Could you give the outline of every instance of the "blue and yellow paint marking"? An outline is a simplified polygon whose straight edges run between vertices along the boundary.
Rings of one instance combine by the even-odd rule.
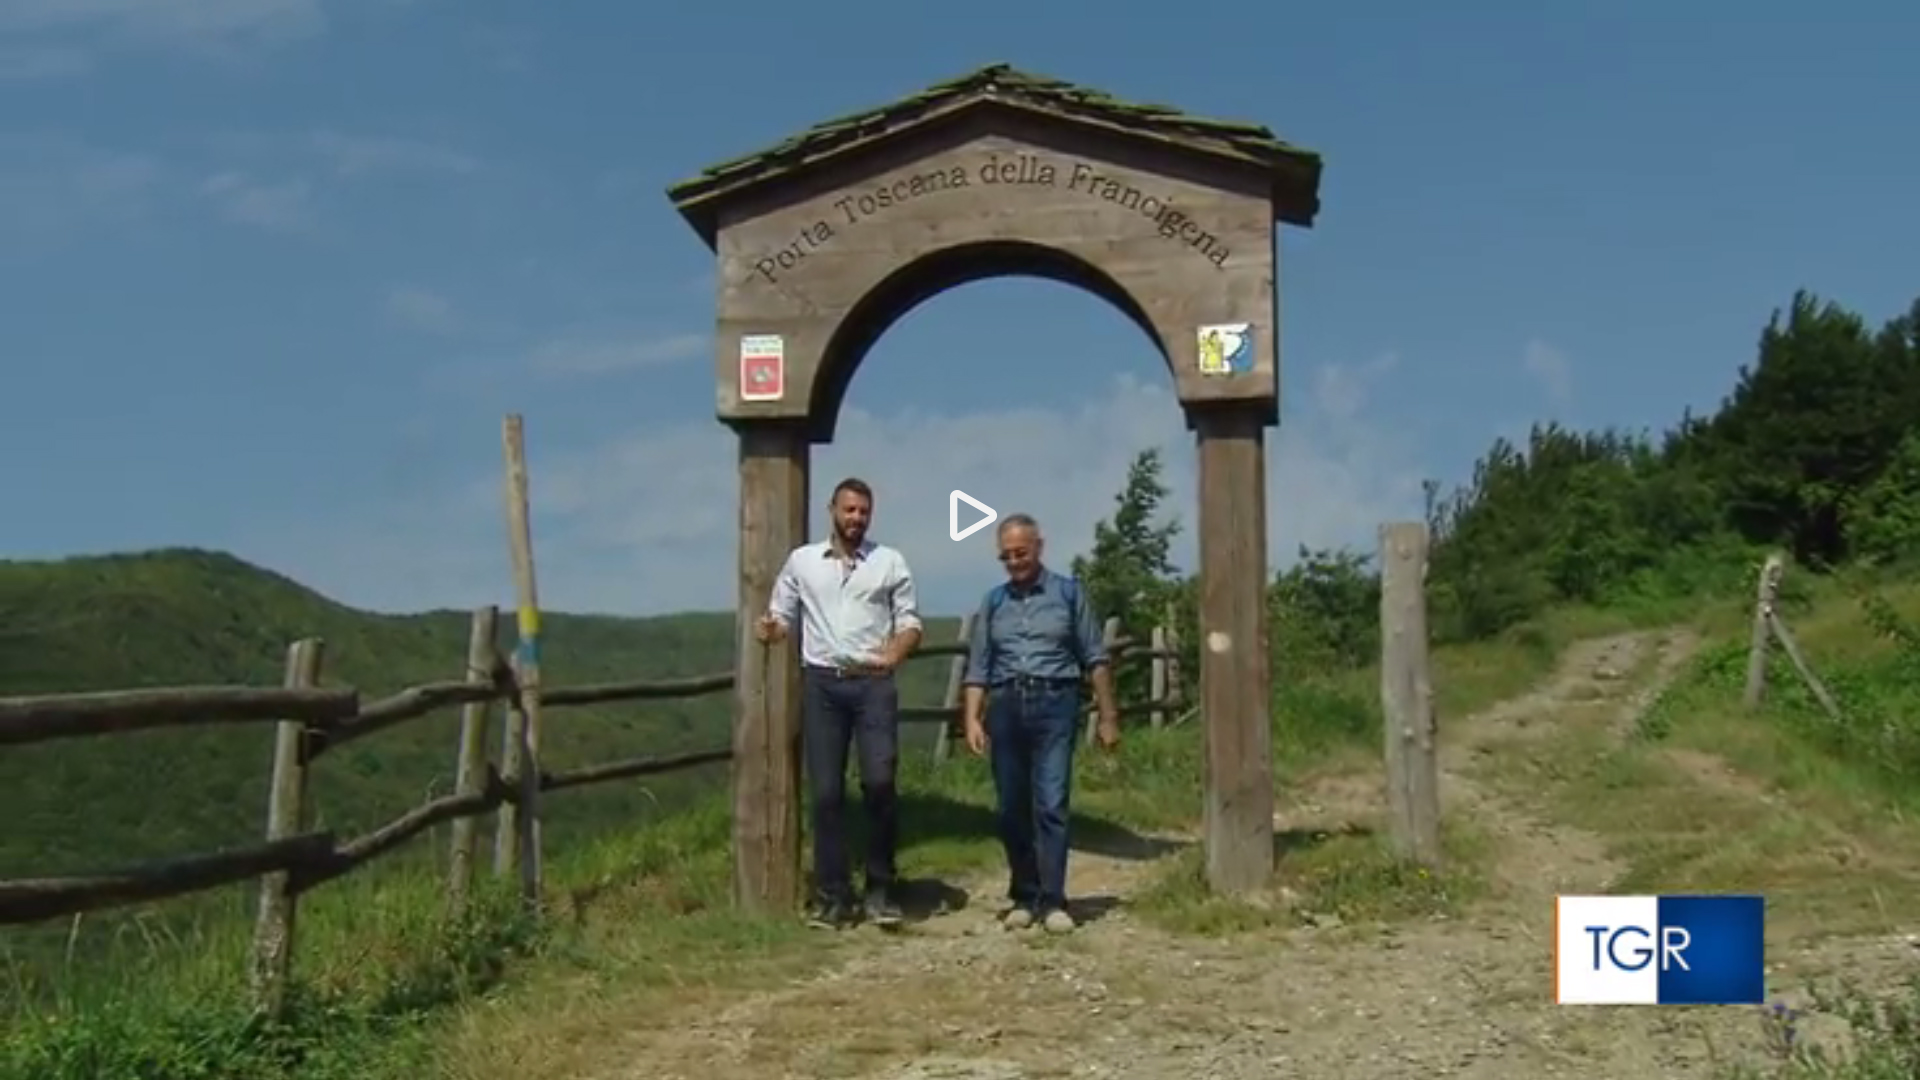
[[[538,663],[539,611],[531,606],[521,606],[517,612],[518,632],[518,642],[516,650],[516,658],[522,665]]]

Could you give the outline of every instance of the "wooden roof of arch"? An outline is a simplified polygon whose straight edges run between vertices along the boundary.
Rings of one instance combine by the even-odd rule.
[[[1022,71],[1004,63],[990,65],[888,104],[816,124],[771,147],[707,167],[696,176],[670,186],[666,193],[677,209],[710,246],[716,242],[718,206],[736,196],[903,133],[978,107],[1006,108],[1105,131],[1117,137],[1148,141],[1176,151],[1257,168],[1269,177],[1275,218],[1291,225],[1311,226],[1318,211],[1322,159],[1317,153],[1282,141],[1265,126],[1196,116],[1166,105],[1130,102],[1098,90]]]

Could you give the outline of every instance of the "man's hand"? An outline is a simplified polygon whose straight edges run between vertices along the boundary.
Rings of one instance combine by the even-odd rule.
[[[968,748],[976,756],[983,756],[987,747],[988,738],[984,724],[978,716],[967,716],[964,721],[965,737]]]
[[[888,674],[897,670],[911,656],[919,641],[918,631],[906,631],[891,638],[883,647],[877,660],[863,666],[875,674]]]
[[[764,615],[757,622],[755,628],[755,638],[763,644],[770,644],[784,638],[786,634],[786,627],[780,620],[771,615]]]
[[[845,670],[871,676],[885,676],[894,672],[902,661],[893,657],[891,649],[882,649],[876,657],[870,660],[847,660]]]
[[[1110,751],[1118,747],[1120,740],[1120,731],[1118,711],[1112,704],[1103,704],[1099,707],[1095,734],[1097,740],[1103,749]]]

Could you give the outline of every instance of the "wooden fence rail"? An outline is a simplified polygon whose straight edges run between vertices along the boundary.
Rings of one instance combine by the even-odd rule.
[[[513,754],[514,725],[509,725],[501,769],[488,760],[489,707],[504,702],[524,721],[524,682],[496,644],[499,611],[489,605],[473,612],[466,678],[413,686],[363,705],[354,688],[319,688],[325,643],[305,638],[289,646],[284,688],[213,686],[0,698],[0,746],[159,728],[272,721],[276,725],[266,835],[260,843],[92,873],[0,880],[0,924],[28,923],[200,892],[256,878],[261,882],[251,976],[257,1002],[267,1012],[281,1008],[292,961],[300,895],[353,871],[441,824],[454,823],[447,884],[448,902],[459,906],[470,894],[478,856],[477,818],[497,814],[493,873],[501,878],[520,870],[525,901],[538,904],[539,878],[526,872],[527,856],[537,857],[537,798],[544,793],[689,769],[729,761],[731,747],[627,758],[556,771],[541,768],[535,755]],[[463,707],[454,793],[430,800],[355,838],[311,828],[310,770],[331,749],[455,705]],[[735,676],[730,672],[683,678],[539,688],[541,708],[693,697],[732,689]],[[1156,648],[1145,648],[1108,627],[1113,657],[1168,662],[1173,654],[1156,634]],[[957,726],[961,709],[950,694],[945,705],[901,707],[901,721]],[[914,657],[965,657],[967,644],[963,640],[918,648]],[[1154,715],[1179,704],[1177,698],[1123,705],[1123,716]],[[524,759],[534,762],[526,776],[515,766]]]
[[[357,691],[350,689],[280,689],[239,686],[205,686],[0,698],[0,745],[19,745],[56,739],[120,733],[170,726],[202,726],[219,723],[276,722],[290,718],[326,727],[355,715],[359,708]]]

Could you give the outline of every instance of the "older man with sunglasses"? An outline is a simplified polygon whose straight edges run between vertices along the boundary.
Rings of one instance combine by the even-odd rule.
[[[1008,579],[988,591],[972,624],[967,667],[963,676],[965,737],[974,755],[989,754],[998,800],[998,828],[1011,872],[1003,925],[1016,930],[1039,923],[1050,933],[1067,933],[1075,927],[1065,897],[1072,766],[1083,705],[1082,678],[1090,673],[1098,712],[1096,736],[1108,751],[1118,746],[1119,730],[1110,664],[1096,617],[1078,580],[1045,568],[1039,527],[1030,515],[1013,514],[1001,521],[996,538]]]

